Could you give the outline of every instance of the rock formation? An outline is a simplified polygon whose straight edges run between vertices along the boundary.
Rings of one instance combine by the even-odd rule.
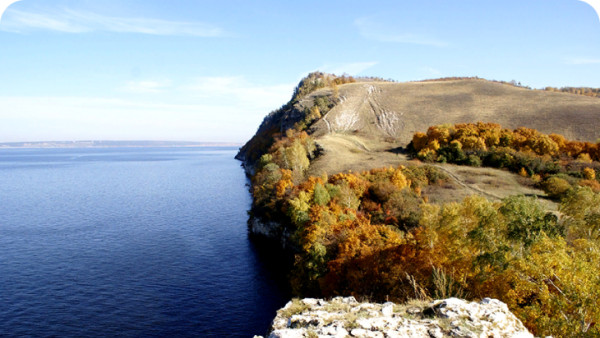
[[[510,312],[505,304],[495,299],[485,298],[479,302],[469,302],[456,298],[451,298],[429,302],[421,301],[412,301],[401,306],[390,302],[382,304],[357,302],[353,297],[338,297],[328,301],[319,299],[307,298],[288,302],[285,307],[279,310],[273,322],[269,338],[316,337],[449,337],[533,337],[518,319]]]

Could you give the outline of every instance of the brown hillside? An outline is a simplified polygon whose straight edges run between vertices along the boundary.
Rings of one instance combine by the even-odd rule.
[[[480,79],[467,80],[396,83],[378,82],[345,84],[339,87],[341,102],[335,107],[313,127],[316,135],[343,133],[353,133],[366,138],[395,138],[402,145],[407,144],[415,132],[420,131],[424,132],[432,125],[482,121],[498,123],[507,128],[528,127],[544,133],[561,133],[568,139],[584,141],[596,141],[600,135],[600,99],[563,93],[532,90]],[[310,96],[318,96],[332,89],[322,89],[315,92]]]

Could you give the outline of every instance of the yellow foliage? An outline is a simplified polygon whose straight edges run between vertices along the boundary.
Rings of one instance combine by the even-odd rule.
[[[286,193],[288,189],[288,188],[292,188],[294,185],[292,181],[288,179],[283,179],[279,181],[278,181],[275,187],[276,189],[276,197],[279,199],[283,198],[283,197]]]
[[[416,132],[413,136],[412,142],[414,150],[418,152],[425,148],[427,145],[428,139],[427,135],[421,132]]]
[[[439,149],[439,145],[446,145],[450,141],[451,135],[454,131],[451,127],[445,126],[433,126],[428,128],[427,134],[430,145],[432,141],[437,141],[438,147]],[[437,151],[437,149],[431,148]]]
[[[427,149],[434,150],[432,151],[437,151],[440,147],[440,142],[436,139],[432,139],[434,140],[430,140],[427,145]]]
[[[463,146],[463,149],[468,150],[486,150],[487,148],[484,140],[481,138],[477,136],[467,136],[459,139]]]
[[[523,177],[527,177],[529,176],[527,170],[523,167],[522,167],[519,172],[519,175]]]
[[[549,134],[549,137],[556,143],[559,148],[559,149],[561,152],[565,152],[566,142],[567,142],[564,136],[557,134]]]
[[[391,181],[394,185],[400,189],[402,189],[408,186],[410,184],[409,183],[405,176],[400,169],[395,169],[397,170],[393,170],[393,175],[392,173]]]
[[[580,153],[577,158],[577,161],[584,163],[592,163],[592,161],[590,155],[586,153]]]
[[[583,175],[585,179],[590,180],[594,180],[596,177],[596,173],[594,169],[587,167],[583,169]]]

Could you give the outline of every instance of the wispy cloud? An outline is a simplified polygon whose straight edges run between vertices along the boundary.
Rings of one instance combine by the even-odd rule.
[[[168,80],[160,81],[144,80],[146,81],[129,81],[120,89],[125,92],[136,93],[160,93],[171,87],[171,81]]]
[[[224,76],[222,77],[201,77],[196,79],[189,84],[181,87],[187,94],[201,99],[206,102],[220,102],[223,104],[234,105],[246,110],[267,109],[273,109],[278,107],[289,100],[293,92],[294,84],[261,85],[253,83],[240,76]]]
[[[437,69],[436,69],[432,67],[421,67],[420,70],[421,70],[429,75],[436,76],[441,76],[442,74],[442,72]]]
[[[600,59],[590,58],[570,58],[566,60],[567,65],[568,64],[575,65],[585,65],[596,64],[600,64]]]
[[[324,65],[318,69],[325,72],[332,73],[337,75],[341,75],[345,73],[351,75],[358,75],[366,70],[375,66],[378,62],[353,62],[349,63],[344,63],[328,65]]]
[[[100,31],[123,33],[131,33],[166,36],[185,36],[208,37],[217,37],[225,35],[223,29],[207,23],[171,21],[159,19],[107,16],[85,11],[65,9],[61,11],[43,12],[31,12],[19,10],[12,10],[3,21],[1,28],[8,31],[19,32],[34,30],[48,30],[69,33],[82,33]]]
[[[425,35],[412,33],[413,32],[399,32],[392,28],[384,26],[384,25],[369,18],[359,18],[354,21],[354,24],[357,28],[360,35],[367,39],[373,40],[381,42],[401,43],[423,45],[437,47],[444,47],[448,45],[448,43],[439,39]]]

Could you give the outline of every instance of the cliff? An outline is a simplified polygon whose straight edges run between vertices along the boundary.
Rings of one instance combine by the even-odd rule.
[[[455,298],[425,302],[414,301],[403,305],[398,305],[390,302],[383,304],[357,302],[353,297],[344,298],[338,297],[329,301],[309,298],[291,301],[283,308],[279,310],[273,322],[269,338],[314,337],[442,337],[450,336],[469,337],[533,337],[516,317],[510,312],[505,304],[497,300],[486,298],[478,302],[469,302]]]

